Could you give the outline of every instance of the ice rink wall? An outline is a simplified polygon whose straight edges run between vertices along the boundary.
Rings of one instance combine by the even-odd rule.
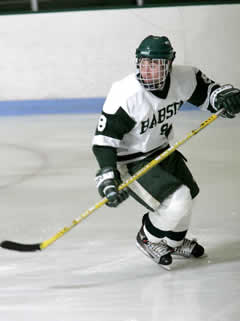
[[[199,68],[211,78],[223,84],[230,83],[240,88],[240,44],[239,40],[240,20],[240,3],[230,5],[213,5],[145,8],[112,10],[99,10],[30,14],[8,15],[0,16],[0,42],[1,46],[0,71],[0,115],[52,112],[79,112],[83,111],[94,112],[99,111],[112,82],[130,73],[135,71],[135,49],[143,38],[149,34],[158,35],[166,35],[170,38],[177,53],[175,63],[193,65]]]

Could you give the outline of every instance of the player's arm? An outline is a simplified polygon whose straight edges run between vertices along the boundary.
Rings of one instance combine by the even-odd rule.
[[[212,93],[215,90],[221,86],[212,80],[207,77],[204,73],[198,69],[194,68],[195,75],[194,76],[194,89],[191,96],[187,101],[188,102],[198,107],[202,110],[210,110],[211,107],[210,102],[210,97]]]
[[[118,192],[118,187],[121,183],[120,175],[117,169],[117,149],[120,145],[120,143],[126,133],[127,133],[135,126],[135,122],[121,107],[113,114],[109,114],[105,112],[102,112],[98,124],[93,141],[93,152],[98,162],[100,168],[96,175],[96,184],[101,197],[107,197],[108,199],[107,205],[111,207],[116,207],[128,197],[128,193],[127,188]]]
[[[240,112],[240,90],[230,85],[221,86],[210,79],[204,74],[200,70],[196,69],[196,85],[194,91],[192,95],[188,101],[194,105],[199,107],[204,110],[208,110],[213,113],[214,113],[223,107],[226,110],[221,114],[221,116],[231,118],[235,117],[235,113],[236,114]]]

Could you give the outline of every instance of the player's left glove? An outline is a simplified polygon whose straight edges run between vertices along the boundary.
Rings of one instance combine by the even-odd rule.
[[[118,187],[121,183],[120,175],[117,169],[115,169],[110,167],[106,167],[99,170],[96,175],[96,183],[98,190],[98,191],[101,196],[102,197],[106,197],[109,201],[105,204],[111,207],[116,207],[121,203],[127,199],[129,195],[127,187],[119,192]]]
[[[234,88],[230,85],[226,85],[217,89],[211,94],[211,98],[210,99],[212,103],[212,105],[215,110],[220,110],[218,109],[224,108],[224,113],[223,111],[222,116],[224,116],[228,118],[234,118],[237,113],[240,113],[240,90],[236,88]]]

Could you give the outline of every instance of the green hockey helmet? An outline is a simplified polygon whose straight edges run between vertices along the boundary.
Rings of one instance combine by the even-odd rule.
[[[162,37],[150,35],[144,39],[136,50],[136,58],[145,58],[154,59],[158,58],[172,60],[175,58],[175,52],[169,40],[166,36],[160,36]]]
[[[157,90],[161,90],[164,88],[167,77],[170,71],[171,71],[172,63],[175,57],[175,52],[168,38],[164,36],[154,36],[150,35],[144,39],[136,50],[136,76],[139,82],[143,85],[146,90],[152,91]]]

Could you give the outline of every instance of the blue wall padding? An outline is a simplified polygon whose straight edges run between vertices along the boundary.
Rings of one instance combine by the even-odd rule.
[[[97,97],[95,98],[83,98],[61,99],[52,99],[36,100],[32,100],[0,101],[0,116],[20,116],[29,115],[52,114],[77,114],[81,113],[86,114],[100,113],[105,99],[104,97]],[[198,110],[193,106],[186,103],[180,110]]]

